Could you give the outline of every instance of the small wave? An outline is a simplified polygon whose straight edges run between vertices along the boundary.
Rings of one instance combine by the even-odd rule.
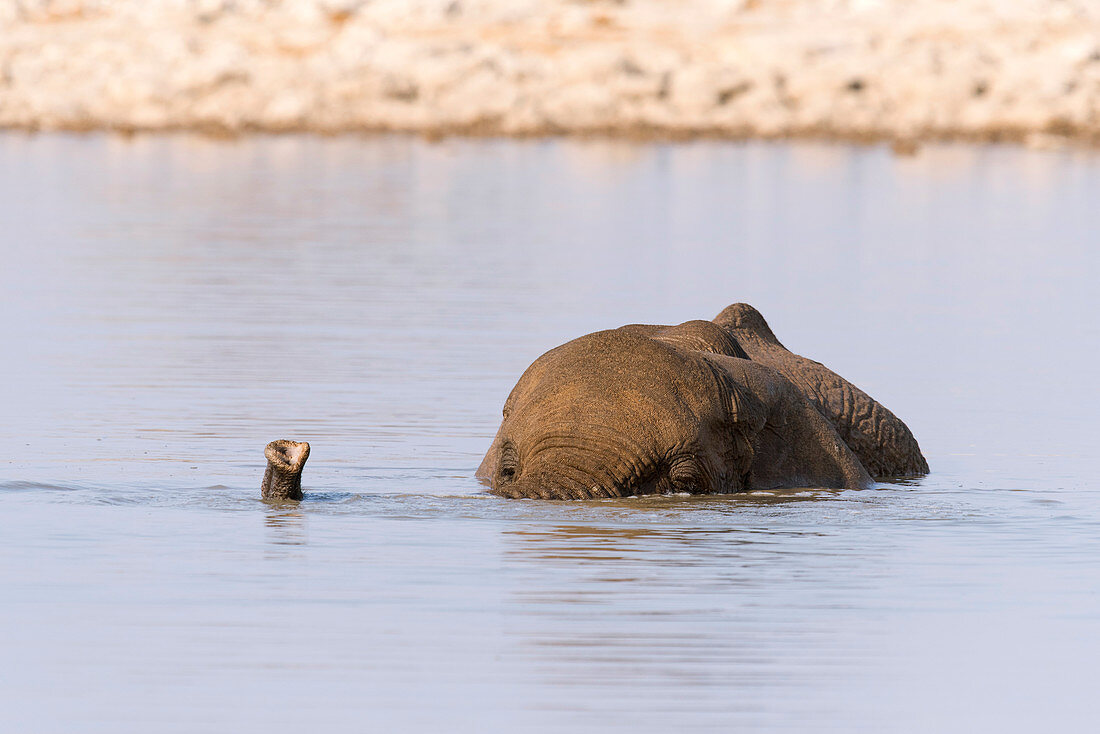
[[[75,491],[79,491],[87,488],[85,487],[28,481],[22,480],[7,481],[0,482],[0,491],[24,492],[27,491],[62,491],[66,492]]]

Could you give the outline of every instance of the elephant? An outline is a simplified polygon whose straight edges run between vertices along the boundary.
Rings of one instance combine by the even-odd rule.
[[[789,351],[778,340],[760,313],[749,304],[736,302],[711,321],[695,320],[675,326],[633,324],[584,336],[542,354],[522,375],[504,404],[502,423],[476,474],[494,494],[508,498],[587,499],[657,494],[725,494],[751,490],[790,488],[865,488],[876,479],[910,477],[928,473],[928,465],[912,433],[900,419],[857,387],[819,363]]]

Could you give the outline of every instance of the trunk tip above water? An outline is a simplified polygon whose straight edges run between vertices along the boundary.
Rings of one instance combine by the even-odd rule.
[[[284,439],[270,442],[265,448],[265,456],[269,462],[287,470],[301,470],[309,456],[310,446],[307,442],[298,442]]]
[[[276,440],[266,445],[264,453],[268,463],[263,479],[262,490],[262,498],[269,500],[302,500],[301,474],[310,452],[309,443],[289,440]]]

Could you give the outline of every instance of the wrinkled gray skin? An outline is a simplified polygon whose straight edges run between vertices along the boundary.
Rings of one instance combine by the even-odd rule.
[[[579,499],[665,493],[729,493],[747,490],[794,487],[855,488],[871,485],[872,478],[911,476],[929,471],[912,433],[898,418],[863,392],[821,364],[792,353],[780,344],[758,311],[747,304],[733,304],[711,321],[692,321],[676,326],[631,325],[582,337],[545,353],[526,370],[505,403],[503,422],[477,473],[497,495],[516,498]]]
[[[277,440],[268,444],[265,449],[265,456],[268,462],[262,484],[262,496],[264,500],[279,501],[300,501],[303,496],[301,486],[301,475],[310,451],[309,443],[286,440]]]

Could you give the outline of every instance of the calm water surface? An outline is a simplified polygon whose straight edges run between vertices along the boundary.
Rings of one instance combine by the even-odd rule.
[[[369,731],[1086,731],[1100,719],[1100,530],[1097,363],[1100,351],[1100,155],[937,146],[900,160],[877,148],[703,143],[676,145],[285,137],[223,142],[187,137],[135,138],[0,135],[0,590],[0,731],[25,732]],[[472,478],[515,378],[540,353],[582,333],[632,322],[678,323],[744,300],[759,307],[787,346],[832,366],[906,419],[934,469],[926,479],[864,491],[554,503],[494,499]],[[306,502],[271,508],[258,500],[265,442],[284,437],[311,441]]]

